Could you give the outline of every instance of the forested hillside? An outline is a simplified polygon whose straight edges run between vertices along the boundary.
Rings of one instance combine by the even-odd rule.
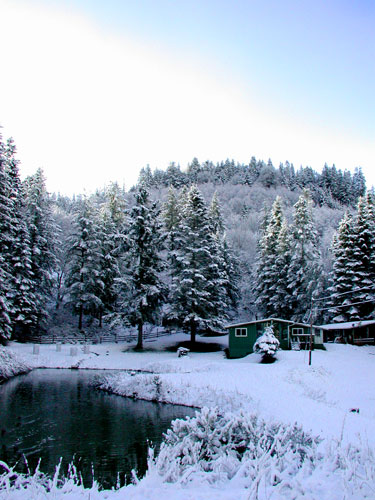
[[[296,170],[288,162],[278,167],[252,158],[248,165],[227,161],[217,164],[193,160],[185,172],[173,163],[165,171],[143,168],[138,184],[127,191],[114,183],[90,196],[77,195],[71,198],[46,192],[45,179],[41,170],[21,183],[14,143],[0,141],[0,233],[1,243],[0,266],[0,337],[5,340],[13,336],[20,338],[70,324],[74,329],[87,331],[132,326],[138,330],[138,347],[142,347],[144,325],[151,324],[185,328],[194,342],[196,332],[222,329],[227,321],[274,315],[306,322],[312,309],[314,321],[374,318],[375,242],[374,198],[372,192],[366,193],[366,183],[360,168],[353,174],[326,165],[320,174],[307,167]]]

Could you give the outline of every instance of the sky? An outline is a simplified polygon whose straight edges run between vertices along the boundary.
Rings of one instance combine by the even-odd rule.
[[[2,49],[0,87],[0,129],[3,138],[13,137],[18,150],[21,177],[33,174],[40,166],[45,172],[48,190],[65,194],[90,192],[115,180],[128,189],[136,183],[141,167],[165,168],[173,161],[184,169],[192,159],[222,161],[228,158],[247,163],[252,156],[266,161],[270,158],[275,166],[287,160],[296,166],[310,166],[319,171],[325,163],[352,171],[360,165],[370,186],[375,183],[375,3],[369,0],[168,0],[0,0],[0,45]]]

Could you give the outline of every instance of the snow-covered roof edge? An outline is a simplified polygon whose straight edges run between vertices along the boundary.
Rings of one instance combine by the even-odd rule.
[[[239,327],[247,325],[259,323],[269,321],[278,321],[283,323],[287,323],[291,325],[297,325],[309,327],[312,326],[309,324],[288,320],[277,318],[272,317],[270,318],[266,318],[258,320],[249,321],[235,324],[231,324],[224,327],[226,329],[234,327]],[[319,326],[313,325],[313,328],[322,328]]]
[[[373,324],[375,324],[375,320],[366,320],[362,321],[355,321],[339,323],[331,324],[321,325],[318,327],[324,330],[343,330],[347,329],[358,328],[363,326],[367,326]]]

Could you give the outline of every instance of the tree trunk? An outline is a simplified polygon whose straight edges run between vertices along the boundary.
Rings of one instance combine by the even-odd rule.
[[[81,304],[79,308],[79,316],[78,329],[81,330],[82,330],[83,311],[83,305]]]
[[[138,323],[138,339],[136,347],[136,349],[143,349],[143,322],[140,320]]]
[[[62,302],[63,297],[62,290],[63,273],[59,273],[61,274],[58,274],[57,287],[57,293],[55,309],[58,310]]]
[[[191,345],[194,345],[196,341],[196,324],[192,319],[190,324],[191,338]]]

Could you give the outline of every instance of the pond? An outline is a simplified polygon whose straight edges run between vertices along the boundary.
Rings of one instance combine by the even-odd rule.
[[[82,475],[84,486],[91,487],[93,475],[103,488],[110,488],[116,485],[118,476],[121,484],[130,482],[132,469],[136,470],[139,478],[146,472],[147,462],[148,442],[159,448],[163,434],[168,429],[173,419],[194,415],[195,410],[188,407],[140,401],[100,392],[89,386],[99,371],[81,370],[43,370],[39,369],[13,379],[0,386],[0,459],[13,466],[17,462],[16,471],[26,472],[25,457],[32,472],[41,458],[40,470],[51,475],[62,457],[62,470],[65,475],[68,470],[68,464],[73,461],[77,469]]]

